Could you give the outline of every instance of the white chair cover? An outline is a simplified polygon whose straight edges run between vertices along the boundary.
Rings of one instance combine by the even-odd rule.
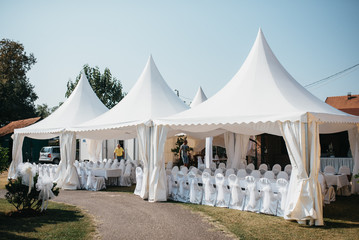
[[[272,189],[270,180],[266,178],[262,178],[259,180],[260,190],[260,195],[261,203],[260,212],[263,213],[272,215],[276,215],[277,205],[277,198],[275,197]]]
[[[225,177],[227,177],[232,174],[234,174],[234,169],[227,169],[225,173]]]
[[[291,174],[292,170],[292,166],[293,165],[289,164],[285,166],[284,170],[288,175],[289,177]]]
[[[166,166],[166,169],[170,169],[170,171],[173,167],[173,162],[171,161],[169,161]]]
[[[274,171],[267,171],[266,173],[265,171],[264,178],[270,179],[274,179],[275,177],[274,173],[272,172]]]
[[[79,173],[80,179],[80,185],[81,189],[86,189],[87,183],[87,172],[86,168],[82,167],[80,167],[80,175]]]
[[[219,173],[223,174],[223,169],[221,168],[219,168],[215,170],[214,175],[215,176]]]
[[[105,182],[105,178],[103,177],[95,177],[93,174],[91,170],[89,171],[88,172],[88,176],[86,185],[86,189],[89,190],[94,191],[98,191],[106,188]]]
[[[277,178],[278,179],[282,178],[288,181],[289,180],[289,176],[288,175],[285,171],[282,171],[278,173]]]
[[[191,183],[190,192],[190,202],[196,204],[201,204],[202,202],[203,193],[203,189],[202,187],[198,185],[198,181],[195,177]]]
[[[239,169],[237,173],[237,177],[241,179],[244,179],[247,175],[247,173],[245,169]]]
[[[212,172],[211,169],[208,168],[204,169],[204,170],[202,174],[205,172],[209,173],[211,175]]]
[[[111,167],[111,169],[117,169],[119,166],[118,159],[115,159],[112,164]]]
[[[230,188],[231,198],[230,196],[229,208],[233,209],[242,210],[243,210],[244,204],[245,195],[240,186],[239,181],[239,180],[236,175],[232,174],[228,176],[228,181]]]
[[[101,162],[98,167],[98,168],[103,169],[105,165],[105,162]]]
[[[108,159],[104,167],[106,169],[110,169],[112,165],[112,159]]]
[[[216,190],[211,182],[211,177],[209,173],[205,172],[202,174],[203,190],[203,195],[202,204],[205,205],[214,206],[216,201]]]
[[[171,181],[171,185],[168,190],[170,194],[169,193],[169,198],[175,201],[177,200],[177,196],[179,188],[178,180],[177,177],[179,170],[177,166],[176,166],[172,168]]]
[[[254,170],[255,168],[255,167],[253,163],[249,163],[251,164],[248,164],[246,168],[249,169]]]
[[[218,207],[227,207],[229,206],[230,196],[230,192],[226,185],[225,184],[225,179],[223,175],[224,174],[219,173],[215,175],[215,179],[217,192],[217,196],[215,205]]]
[[[245,193],[246,195],[244,207],[244,211],[259,212],[259,208],[260,204],[258,191],[256,183],[256,179],[252,176],[246,176],[245,178],[246,184],[247,184]]]
[[[267,164],[263,163],[264,164],[260,164],[259,169],[259,170],[262,169],[266,171],[268,171],[268,167]]]
[[[279,216],[283,217],[284,213],[286,200],[287,196],[288,188],[288,181],[283,178],[278,178],[277,181],[278,192],[277,197],[278,201],[277,206],[277,211],[276,215]]]
[[[336,171],[334,167],[329,165],[324,168],[324,173],[327,174],[333,174],[334,175]]]
[[[275,164],[272,168],[273,173],[276,175],[281,171],[281,166],[279,164]]]
[[[179,185],[176,201],[182,202],[186,202],[185,190],[186,178],[186,177],[182,171],[180,171],[177,173],[177,177],[178,187]]]
[[[217,167],[216,168],[216,163],[212,162],[211,164],[210,162],[210,168],[213,173],[215,171]]]
[[[123,174],[121,175],[120,180],[120,186],[126,186],[128,187],[132,185],[131,180],[131,174],[132,166],[131,164],[127,164],[125,168],[125,170]]]
[[[241,162],[240,164],[239,162],[239,165],[238,169],[245,169],[246,167],[246,165],[245,164]]]
[[[324,176],[320,171],[318,175],[318,180],[320,184],[321,188],[322,196],[324,204],[330,204],[330,202],[332,202],[336,200],[336,196],[334,187],[332,186],[328,187]]]
[[[185,166],[181,166],[181,170],[185,176],[186,175],[188,174],[188,168]]]
[[[226,164],[224,163],[219,163],[218,169],[219,168],[225,169],[226,168]]]
[[[136,170],[136,187],[134,193],[136,195],[140,196],[141,191],[142,187],[142,184],[143,172],[141,167],[137,167]]]
[[[259,170],[254,170],[251,172],[251,176],[253,176],[255,178],[259,179],[261,176],[261,174]]]
[[[342,166],[339,168],[339,172],[338,173],[342,175],[351,175],[351,171],[349,167],[347,166]]]

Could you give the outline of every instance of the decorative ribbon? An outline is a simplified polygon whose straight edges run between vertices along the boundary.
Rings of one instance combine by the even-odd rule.
[[[39,177],[38,181],[36,185],[37,191],[40,191],[39,195],[39,199],[41,199],[42,200],[41,211],[42,212],[44,208],[46,211],[48,204],[48,200],[55,197],[55,196],[52,191],[53,183],[50,177],[44,176],[43,177]],[[45,204],[46,202],[46,206]]]

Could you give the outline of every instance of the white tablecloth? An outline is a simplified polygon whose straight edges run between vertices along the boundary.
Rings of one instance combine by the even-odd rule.
[[[320,158],[321,162],[320,160],[321,171],[324,172],[324,170],[325,166],[329,165],[333,166],[336,170],[336,172],[338,172],[340,167],[343,166],[348,166],[352,172],[353,168],[353,159],[351,158],[332,158],[328,157],[330,158]]]
[[[120,177],[122,173],[121,169],[94,169],[92,170],[94,175],[100,177],[105,177],[105,179],[108,179],[110,177]]]
[[[324,174],[326,182],[327,182],[328,187],[331,186],[337,186],[337,188],[341,188],[350,184],[348,180],[347,175],[334,175]]]

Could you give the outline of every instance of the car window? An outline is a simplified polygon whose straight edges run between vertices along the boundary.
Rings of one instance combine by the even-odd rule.
[[[60,153],[60,148],[53,148],[53,153]]]
[[[51,148],[49,147],[43,147],[41,150],[42,153],[46,153],[51,152]]]

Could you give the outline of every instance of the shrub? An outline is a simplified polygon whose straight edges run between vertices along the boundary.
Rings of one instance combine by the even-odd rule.
[[[9,158],[8,153],[9,149],[8,148],[4,148],[0,146],[0,174],[7,169],[9,165],[9,161],[8,160]]]
[[[8,202],[16,208],[19,213],[34,213],[42,211],[42,207],[43,201],[40,197],[40,190],[36,190],[36,185],[39,177],[37,173],[34,178],[34,183],[29,193],[29,186],[22,184],[22,177],[20,176],[16,179],[10,179],[6,186],[7,192],[5,196]],[[52,189],[53,195],[58,196],[59,192],[59,188],[56,188],[56,183],[54,183]]]

